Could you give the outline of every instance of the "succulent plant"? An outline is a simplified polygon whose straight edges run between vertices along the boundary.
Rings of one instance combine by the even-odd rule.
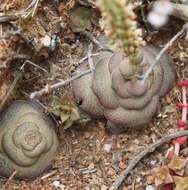
[[[0,176],[9,177],[16,171],[16,177],[24,179],[30,179],[34,178],[38,176],[43,172],[50,167],[53,158],[57,150],[58,142],[57,137],[55,131],[53,127],[53,122],[42,112],[42,108],[39,105],[29,101],[23,101],[15,101],[6,111],[1,114],[0,119],[0,140],[1,144],[0,149]]]
[[[148,123],[157,112],[159,108],[159,101],[171,88],[175,79],[175,74],[172,60],[168,54],[163,54],[151,74],[147,77],[141,80],[138,76],[146,73],[153,63],[160,50],[160,49],[150,45],[145,45],[144,41],[142,40],[140,31],[136,28],[135,15],[128,1],[120,0],[97,0],[98,4],[102,12],[104,23],[104,31],[105,31],[109,41],[117,47],[118,52],[112,53],[105,51],[101,52],[98,56],[93,57],[93,61],[96,69],[91,73],[81,77],[72,83],[74,97],[79,104],[81,109],[90,115],[96,118],[105,118],[107,121],[107,126],[112,132],[117,133],[124,131],[127,128],[139,127]],[[84,70],[87,64],[87,62],[79,67],[80,70]]]
[[[94,57],[93,61],[95,65],[95,69],[93,73],[88,74],[72,82],[73,91],[75,99],[79,104],[81,109],[95,118],[106,118],[108,127],[112,132],[119,133],[129,128],[142,126],[148,123],[157,112],[160,104],[159,100],[171,89],[175,80],[175,74],[172,60],[168,54],[164,54],[161,58],[159,62],[155,67],[152,73],[144,82],[138,78],[133,79],[130,77],[135,76],[134,64],[130,64],[129,58],[120,53],[111,53],[104,51],[99,55]],[[145,72],[152,63],[158,53],[161,50],[151,45],[147,45],[139,49],[141,50],[142,56],[142,60],[139,68],[142,68],[142,72]],[[84,70],[87,64],[83,63],[80,67],[80,70]]]

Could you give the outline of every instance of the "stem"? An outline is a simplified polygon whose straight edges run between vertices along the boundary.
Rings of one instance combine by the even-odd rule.
[[[186,123],[187,121],[187,106],[184,106],[182,109],[182,121]],[[183,105],[187,105],[186,94],[186,88],[184,85],[182,88],[182,97]]]
[[[150,66],[149,68],[143,76],[141,76],[142,82],[144,83],[145,81],[149,76],[152,71],[156,65],[160,60],[160,59],[162,56],[170,46],[172,46],[173,43],[185,32],[186,28],[187,27],[184,27],[172,38],[171,39],[164,47],[159,53],[156,57],[154,61]]]
[[[175,133],[167,135],[164,137],[158,140],[157,141],[146,148],[134,158],[133,158],[127,168],[123,171],[121,173],[117,178],[114,183],[113,183],[109,189],[110,190],[118,190],[119,188],[126,178],[135,167],[140,161],[142,159],[147,155],[150,153],[154,152],[157,148],[170,141],[173,139],[184,136],[188,136],[188,131],[186,130],[182,131],[176,132]]]
[[[39,97],[45,94],[51,92],[49,91],[54,90],[56,89],[64,86],[67,85],[72,82],[72,81],[77,79],[83,76],[92,72],[93,71],[92,69],[88,69],[88,70],[82,72],[77,75],[76,75],[69,79],[64,81],[61,81],[50,86],[46,85],[47,86],[38,91],[36,91],[30,94],[30,98],[32,99],[36,97]]]

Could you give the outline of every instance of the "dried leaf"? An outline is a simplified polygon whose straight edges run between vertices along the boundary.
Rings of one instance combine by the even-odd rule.
[[[70,117],[70,115],[62,112],[61,111],[60,116],[62,123],[66,122]]]
[[[80,115],[78,111],[78,109],[74,108],[72,108],[70,118],[72,121],[78,121],[80,119]]]
[[[174,155],[172,159],[168,165],[168,167],[176,173],[176,174],[183,175],[187,161],[184,159],[183,159],[176,155]]]
[[[161,166],[163,167],[159,167],[155,169],[154,168],[153,174],[155,179],[155,183],[156,187],[163,186],[166,184],[168,184],[173,183],[173,179],[171,175],[170,174],[169,168],[166,166]]]
[[[65,130],[69,128],[73,125],[73,121],[69,120],[67,120],[64,124],[64,128]]]
[[[176,177],[175,179],[175,183],[176,187],[175,190],[188,190],[188,176],[186,177]]]
[[[63,122],[64,129],[67,129],[73,125],[73,124],[78,123],[81,121],[81,117],[79,111],[74,103],[73,103],[67,98],[63,98],[61,99],[55,96],[51,98],[51,107],[50,111],[57,116],[60,117],[62,124]]]

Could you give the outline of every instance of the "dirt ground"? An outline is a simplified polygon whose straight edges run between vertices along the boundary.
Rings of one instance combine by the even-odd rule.
[[[181,117],[181,113],[177,109],[175,104],[181,101],[181,94],[179,88],[175,86],[166,97],[161,100],[162,104],[158,114],[151,123],[139,130],[131,130],[119,135],[112,135],[105,131],[105,122],[94,121],[82,126],[81,125],[72,127],[65,131],[62,125],[58,126],[57,130],[60,144],[57,155],[51,169],[33,181],[29,181],[9,179],[1,179],[1,187],[7,190],[53,190],[57,189],[62,190],[104,190],[108,189],[119,173],[127,167],[130,160],[149,145],[166,134],[177,130],[176,120]],[[67,44],[62,46],[45,61],[41,61],[39,65],[51,70],[50,76],[43,75],[42,73],[28,66],[22,80],[18,82],[17,92],[9,99],[10,103],[13,99],[22,98],[26,98],[29,93],[41,88],[46,84],[46,80],[49,84],[60,79],[65,79],[69,78],[77,63],[83,56],[85,37],[74,33],[67,29],[62,35],[61,41]],[[132,172],[122,186],[122,190],[141,190],[153,182],[150,175],[153,168],[163,163],[165,154],[170,145],[166,144],[150,155],[144,158]],[[177,73],[177,82],[188,77],[186,62],[188,50],[188,46],[183,38],[176,42],[168,51],[173,58]],[[181,29],[182,24],[180,21],[172,18],[167,26],[156,32],[152,31],[144,33],[145,40],[161,47],[165,45],[174,34]],[[70,86],[65,87],[39,99],[44,105],[48,106],[49,97],[52,95],[62,96],[67,90],[70,91]],[[53,4],[49,4],[45,2],[43,6],[49,9],[48,12],[50,15],[55,17],[60,8]],[[95,35],[101,32],[97,25],[90,30]],[[146,27],[141,18],[140,25],[146,32]],[[48,30],[54,29],[51,23],[48,26]],[[38,17],[42,18],[39,7]],[[74,44],[78,38],[80,43]],[[18,69],[19,64],[15,64]],[[37,78],[37,83],[33,83]]]

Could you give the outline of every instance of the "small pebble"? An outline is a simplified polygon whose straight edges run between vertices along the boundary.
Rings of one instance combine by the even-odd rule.
[[[139,183],[141,182],[141,178],[139,176],[137,179],[136,177],[136,182]]]
[[[101,190],[107,190],[107,186],[103,185],[101,186]]]
[[[41,42],[44,47],[49,47],[51,43],[51,37],[47,35],[45,37],[41,38]]]
[[[57,180],[53,182],[54,187],[58,188],[59,186],[60,188],[60,181],[57,181]]]
[[[155,166],[157,162],[156,160],[153,160],[150,162],[151,166]]]
[[[112,144],[104,144],[103,149],[106,153],[110,153],[112,148]]]
[[[153,186],[152,185],[148,185],[148,187],[147,185],[145,190],[155,190],[157,189]]]
[[[134,142],[136,145],[140,145],[138,144],[140,143],[138,139],[135,139]]]
[[[154,176],[150,175],[148,176],[147,177],[147,184],[150,185],[154,183]]]
[[[66,186],[62,184],[59,185],[61,186],[59,186],[61,190],[65,190],[65,188]]]

